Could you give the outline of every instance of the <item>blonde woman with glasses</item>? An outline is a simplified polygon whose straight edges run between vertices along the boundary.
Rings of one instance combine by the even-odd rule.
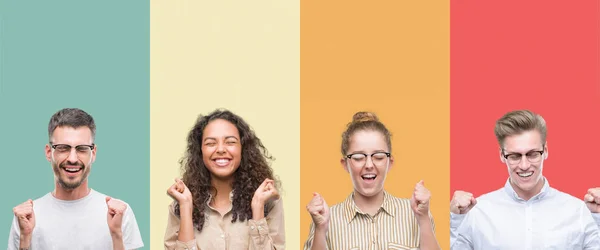
[[[342,166],[350,175],[353,184],[354,190],[346,200],[330,208],[323,197],[316,193],[306,207],[312,218],[310,233],[304,247],[305,250],[332,249],[440,249],[434,234],[434,225],[429,210],[430,192],[425,187],[423,181],[416,184],[413,195],[409,200],[395,197],[386,192],[383,188],[387,173],[393,165],[394,161],[391,151],[391,135],[387,128],[379,120],[375,114],[366,112],[358,112],[353,117],[346,130],[342,135],[341,157],[340,162]]]

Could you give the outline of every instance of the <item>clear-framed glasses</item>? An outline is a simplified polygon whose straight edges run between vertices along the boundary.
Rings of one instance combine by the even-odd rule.
[[[389,161],[391,154],[387,152],[376,152],[371,154],[359,153],[355,153],[347,155],[346,156],[347,159],[349,159],[351,164],[356,167],[364,167],[366,164],[369,157],[370,157],[372,162],[374,166],[379,167],[383,167],[387,165]]]
[[[546,150],[535,150],[527,152],[526,154],[516,153],[505,154],[503,148],[502,151],[502,156],[506,159],[509,164],[514,165],[519,164],[524,156],[525,156],[530,163],[539,163],[542,159],[543,154]]]
[[[51,148],[55,151],[53,151],[55,157],[60,158],[67,156],[71,153],[73,148],[75,149],[76,153],[79,158],[85,158],[90,157],[91,153],[95,147],[95,145],[94,144],[90,145],[78,145],[73,147],[73,146],[66,144],[54,144],[50,143]]]

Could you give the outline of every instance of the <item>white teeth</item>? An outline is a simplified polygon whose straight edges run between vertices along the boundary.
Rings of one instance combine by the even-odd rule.
[[[374,178],[377,176],[373,174],[366,174],[368,175],[364,175],[361,177],[366,178]]]
[[[75,172],[80,170],[77,168],[65,168],[66,170],[70,172]]]
[[[228,164],[229,162],[229,160],[227,159],[218,159],[214,161],[218,164],[217,165],[223,166]]]
[[[518,173],[519,176],[524,177],[528,177],[532,175],[534,173],[532,172],[528,172],[524,173]]]

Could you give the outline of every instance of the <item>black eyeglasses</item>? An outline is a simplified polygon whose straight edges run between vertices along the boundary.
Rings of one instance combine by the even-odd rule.
[[[364,167],[366,164],[368,157],[370,157],[373,164],[374,165],[378,167],[382,167],[388,164],[389,158],[391,155],[391,153],[385,152],[376,152],[371,154],[359,153],[355,153],[347,155],[346,156],[347,159],[349,159],[353,166],[358,167]]]
[[[66,144],[54,144],[50,143],[51,148],[55,150],[56,153],[63,154],[71,153],[73,146]],[[86,156],[95,148],[95,144],[91,144],[93,145],[80,145],[74,146],[74,147],[76,151],[79,156]]]
[[[504,153],[504,149],[502,149],[502,156],[506,159],[509,164],[514,165],[519,164],[523,158],[523,154],[519,153],[515,153],[507,154]],[[534,151],[530,151],[525,154],[524,154],[529,162],[532,163],[537,163],[541,161],[543,153],[546,151],[544,150],[532,150]]]

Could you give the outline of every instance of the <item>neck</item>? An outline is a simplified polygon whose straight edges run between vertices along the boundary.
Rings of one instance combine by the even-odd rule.
[[[63,187],[58,183],[55,184],[55,188],[52,194],[56,198],[60,200],[77,200],[82,198],[88,195],[90,191],[87,180],[85,180],[81,185],[76,188],[72,189],[67,189]]]
[[[227,202],[229,203],[230,201],[229,195],[233,189],[232,184],[233,180],[231,179],[223,179],[215,178],[214,175],[212,179],[211,177],[211,183],[213,187],[217,190],[216,197],[213,193],[213,199],[216,203]]]
[[[358,208],[363,212],[368,214],[373,215],[379,210],[383,203],[384,199],[384,191],[382,190],[376,194],[372,196],[365,196],[361,194],[355,190],[354,193],[354,201]]]
[[[521,189],[510,181],[510,183],[512,187],[520,198],[526,201],[530,200],[531,198],[540,193],[545,183],[545,178],[542,177],[536,184],[534,188],[528,191],[527,190],[523,190]]]

